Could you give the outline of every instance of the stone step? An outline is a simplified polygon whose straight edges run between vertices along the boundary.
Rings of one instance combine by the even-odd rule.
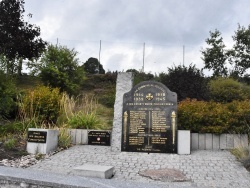
[[[112,178],[113,174],[114,168],[113,166],[106,166],[98,165],[88,164],[84,164],[84,165],[77,167],[73,168],[72,174],[73,173],[75,175],[89,177],[100,178],[104,179],[108,179]]]

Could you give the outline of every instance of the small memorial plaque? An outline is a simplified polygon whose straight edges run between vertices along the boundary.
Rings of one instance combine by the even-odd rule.
[[[46,143],[47,137],[47,132],[45,131],[28,131],[28,137],[27,141],[29,142],[40,143]]]
[[[88,131],[88,145],[97,145],[106,146],[110,146],[110,131]]]
[[[177,97],[176,93],[172,92],[164,85],[158,82],[152,81],[145,81],[147,82],[142,82],[137,85],[129,92],[124,94],[123,101],[123,109],[122,132],[122,151],[157,153],[177,153]]]

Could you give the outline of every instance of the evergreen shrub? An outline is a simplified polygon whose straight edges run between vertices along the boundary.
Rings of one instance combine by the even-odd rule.
[[[243,100],[250,99],[250,86],[247,85],[239,82],[238,81],[231,78],[218,78],[210,81],[209,84],[210,95],[211,99],[217,102],[225,102],[223,103],[231,102],[235,100]]]
[[[250,121],[250,100],[238,101],[233,101],[230,103],[219,103],[212,101],[209,102],[187,99],[182,101],[178,105],[178,129],[191,130],[191,132],[208,133],[219,133],[217,134],[225,133],[248,133],[249,129]]]

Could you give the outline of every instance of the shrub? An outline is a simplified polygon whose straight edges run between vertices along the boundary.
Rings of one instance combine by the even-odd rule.
[[[64,94],[61,101],[61,115],[59,119],[60,124],[67,124],[70,128],[79,129],[77,128],[87,129],[91,129],[100,128],[100,122],[97,117],[96,115],[97,105],[97,99],[92,95],[81,95],[75,98],[76,97],[69,97],[68,95]]]
[[[27,93],[20,97],[19,110],[19,114],[21,118],[24,122],[26,121],[31,122],[35,122],[39,124],[49,125],[50,124],[55,124],[59,115],[60,111],[60,104],[61,96],[60,92],[58,88],[52,88],[44,86],[39,86],[32,90],[28,91]]]
[[[135,69],[129,69],[125,72],[132,72],[134,75],[134,85],[136,85],[140,83],[140,82],[152,80],[154,79],[154,75],[150,73],[148,73],[140,72]]]
[[[209,88],[212,101],[213,100],[217,102],[222,102],[226,103],[227,102],[231,102],[234,100],[241,100],[250,99],[250,87],[231,78],[217,78],[219,79],[211,80],[209,83]]]
[[[187,67],[183,65],[176,66],[172,68],[168,68],[168,74],[162,73],[159,76],[159,78],[160,82],[167,86],[171,91],[176,92],[178,97],[178,101],[181,101],[187,98],[189,98],[201,100],[209,100],[209,95],[207,85],[207,78],[205,78],[203,72],[194,66],[194,65],[190,64],[189,67]]]
[[[87,114],[81,113],[83,112],[79,112],[73,115],[74,116],[69,117],[68,122],[68,124],[71,128],[76,129],[98,129],[100,125],[100,121],[99,121],[94,113]]]
[[[62,92],[66,92],[71,95],[77,94],[79,91],[80,87],[83,82],[85,78],[85,74],[83,68],[78,65],[80,60],[76,57],[78,52],[77,53],[74,49],[70,49],[65,46],[57,46],[49,45],[46,51],[43,55],[41,59],[41,63],[37,65],[40,73],[39,75],[42,81],[45,85],[49,85],[55,88],[60,88],[61,93]]]
[[[1,126],[0,127],[0,136],[6,135],[10,133],[13,134],[18,133],[16,134],[21,133],[22,133],[26,131],[27,130],[25,126],[23,126],[22,122],[16,121],[14,122],[8,122]]]
[[[4,148],[8,150],[11,150],[15,148],[17,141],[15,138],[11,138],[7,139],[4,143]]]
[[[16,100],[16,96],[17,92],[16,87],[13,80],[12,79],[1,72],[0,73],[0,112],[0,118],[3,119],[13,117],[16,115],[14,113],[17,107]]]
[[[250,115],[250,103],[248,100],[244,101],[234,101],[230,103],[226,104],[221,103],[217,103],[213,101],[207,102],[188,99],[179,103],[178,108],[178,125],[179,129],[190,130],[193,132],[199,132],[222,133],[249,133]]]

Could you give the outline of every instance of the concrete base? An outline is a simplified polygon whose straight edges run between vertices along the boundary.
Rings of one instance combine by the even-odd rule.
[[[44,129],[29,128],[28,131],[34,131],[39,132],[39,131],[48,133],[47,134],[46,143],[41,143],[29,142],[28,140],[27,145],[27,152],[33,154],[41,153],[42,154],[48,154],[48,153],[56,150],[58,145],[58,136],[59,132],[58,130]]]
[[[114,167],[112,166],[103,166],[99,165],[85,164],[85,165],[77,167],[73,169],[73,174],[76,175],[90,177],[106,179],[108,179],[112,178],[113,174]]]
[[[86,129],[69,129],[69,133],[71,137],[72,144],[73,144],[80,145],[78,144],[87,145],[88,143],[88,130]]]
[[[191,141],[190,130],[178,130],[178,144],[177,153],[181,155],[190,154],[191,148]]]

